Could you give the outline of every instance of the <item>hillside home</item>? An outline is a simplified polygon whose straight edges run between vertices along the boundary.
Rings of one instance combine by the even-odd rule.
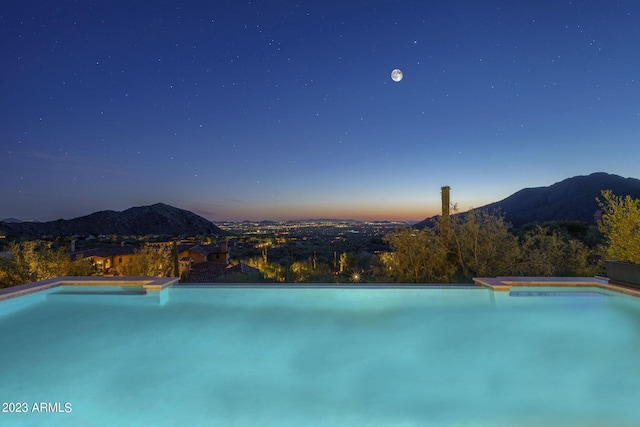
[[[180,274],[181,276],[187,272],[191,271],[195,265],[206,263],[212,264],[217,268],[226,268],[229,264],[228,242],[224,241],[220,245],[186,244],[179,244],[175,246],[178,252]],[[136,248],[132,246],[113,247],[97,248],[74,252],[70,254],[71,260],[77,260],[85,258],[91,260],[97,268],[99,273],[103,275],[113,275],[117,274],[117,267],[128,264],[135,256]],[[161,247],[171,247],[174,242],[155,242],[147,244],[148,246]]]
[[[217,265],[215,266],[226,268],[229,264],[229,256],[228,245],[226,240],[219,245],[183,245],[178,245],[178,252],[180,263],[180,272],[181,276],[185,273],[191,271],[195,265],[206,263]]]
[[[218,281],[222,277],[231,275],[236,276],[242,276],[259,275],[261,274],[259,270],[244,263],[240,263],[234,266],[211,262],[202,262],[202,263],[194,265],[192,269],[186,272],[181,276],[181,280],[187,283],[213,283]]]
[[[121,246],[117,247],[113,247],[95,248],[71,253],[70,256],[72,260],[88,259],[96,266],[99,273],[106,276],[117,274],[116,270],[118,266],[121,266],[129,264],[135,255],[135,248],[131,246]]]

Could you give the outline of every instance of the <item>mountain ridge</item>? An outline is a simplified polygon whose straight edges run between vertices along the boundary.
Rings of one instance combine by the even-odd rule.
[[[151,205],[132,207],[122,211],[105,210],[68,220],[61,219],[47,222],[20,221],[10,218],[11,222],[0,221],[0,230],[10,237],[39,237],[45,235],[67,236],[72,235],[161,235],[174,236],[199,234],[221,236],[229,234],[210,221],[192,212],[161,203]],[[640,180],[601,172],[597,172],[589,175],[574,176],[545,187],[524,188],[501,200],[474,209],[505,214],[505,220],[517,228],[528,223],[554,221],[581,221],[587,223],[595,223],[594,215],[599,208],[596,198],[601,198],[602,190],[612,190],[614,194],[621,196],[629,195],[640,200]],[[433,216],[414,224],[415,229],[432,225],[437,216]]]
[[[222,230],[212,222],[192,212],[162,203],[157,203],[152,205],[134,207],[121,211],[105,210],[68,220],[61,219],[47,222],[0,222],[0,226],[7,235],[20,237],[50,235],[62,236],[77,235],[164,235],[171,236],[200,234],[221,236],[229,233]]]
[[[545,187],[535,187],[522,189],[502,200],[473,209],[491,212],[499,212],[504,214],[506,221],[516,228],[529,223],[553,221],[579,221],[587,223],[595,223],[594,216],[599,208],[597,198],[602,199],[601,192],[605,190],[612,190],[614,194],[621,196],[629,195],[634,198],[640,199],[640,180],[602,172],[598,172],[588,175],[581,175],[568,178]],[[413,226],[419,229],[431,225],[437,216],[427,218]]]

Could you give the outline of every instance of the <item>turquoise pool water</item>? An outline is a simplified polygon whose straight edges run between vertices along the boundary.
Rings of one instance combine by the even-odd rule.
[[[169,288],[161,298],[128,291],[76,288],[55,288],[47,292],[0,302],[0,400],[7,411],[0,413],[0,425],[9,426],[404,426],[640,426],[640,302],[633,298],[592,289],[568,290],[534,288],[499,294],[485,289],[193,288]],[[27,412],[14,412],[24,402]]]

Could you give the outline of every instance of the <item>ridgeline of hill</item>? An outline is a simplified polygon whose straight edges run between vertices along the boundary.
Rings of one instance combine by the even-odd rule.
[[[42,236],[101,235],[121,235],[138,236],[149,235],[184,236],[203,235],[222,236],[228,234],[210,221],[189,211],[159,203],[149,206],[135,207],[120,212],[112,211],[102,211],[70,220],[59,220],[47,222],[22,222],[12,219],[0,222],[0,231],[12,238],[37,238]],[[475,209],[493,212],[498,211],[504,214],[506,220],[516,228],[529,223],[555,221],[581,221],[587,223],[594,223],[594,214],[599,208],[596,198],[601,198],[602,190],[612,190],[615,195],[622,196],[629,195],[636,199],[640,199],[640,180],[604,173],[594,173],[587,176],[572,177],[547,187],[527,188],[519,191],[501,201],[489,204]],[[431,217],[413,225],[418,229],[431,225],[436,217]]]
[[[177,208],[161,203],[148,206],[135,207],[119,212],[107,210],[68,220],[59,220],[47,222],[0,222],[0,229],[9,237],[18,237],[31,238],[47,235],[60,236],[83,235],[121,235],[140,236],[144,235],[189,236],[200,234],[205,235],[222,236],[228,234],[210,221],[189,211]]]
[[[622,196],[629,195],[636,199],[640,199],[640,180],[633,178],[625,178],[615,175],[600,172],[584,176],[572,177],[547,187],[525,188],[500,201],[483,206],[474,209],[492,212],[498,211],[505,215],[505,220],[517,228],[529,223],[555,221],[579,221],[587,223],[594,223],[594,215],[599,208],[596,198],[602,199],[601,191],[610,189],[615,195]],[[420,229],[432,224],[435,217],[429,217],[413,226]]]

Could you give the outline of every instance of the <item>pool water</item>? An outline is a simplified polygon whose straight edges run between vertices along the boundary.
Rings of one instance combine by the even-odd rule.
[[[207,288],[169,288],[162,303],[148,303],[150,297],[132,292],[84,292],[59,288],[38,296],[22,297],[0,303],[0,399],[6,412],[0,412],[0,426],[104,426],[127,425],[164,426],[598,426],[640,426],[640,301],[631,297],[589,289],[578,292],[534,289],[511,295],[483,289]],[[27,412],[11,412],[5,402],[27,403]],[[21,298],[33,298],[31,303],[9,310]],[[34,411],[42,402],[49,411]]]

